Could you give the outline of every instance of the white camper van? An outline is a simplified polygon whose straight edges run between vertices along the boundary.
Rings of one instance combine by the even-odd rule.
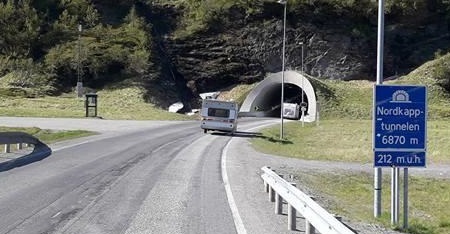
[[[283,103],[283,117],[291,119],[298,119],[299,117],[299,115],[300,105],[299,105],[296,103]]]
[[[224,131],[234,133],[237,128],[238,109],[238,105],[236,102],[222,101],[214,99],[204,99],[202,103],[201,116],[201,127],[206,134],[208,130],[213,130]]]

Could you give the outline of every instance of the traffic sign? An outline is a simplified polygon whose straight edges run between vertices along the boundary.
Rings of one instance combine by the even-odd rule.
[[[427,117],[426,94],[426,86],[380,85],[376,85],[374,93],[374,122],[373,126],[374,130],[373,143],[373,147],[375,152],[375,166],[384,166],[389,163],[383,163],[377,164],[377,153],[382,152],[396,152],[389,154],[393,157],[403,157],[405,152],[415,153],[425,161],[426,141],[426,121]],[[413,163],[393,160],[389,166],[414,166]],[[417,165],[425,165],[424,161]],[[423,154],[417,154],[417,152],[423,152]]]
[[[424,151],[411,152],[399,151],[375,151],[375,155],[374,166],[377,167],[390,167],[394,166],[399,167],[426,167],[426,156]]]

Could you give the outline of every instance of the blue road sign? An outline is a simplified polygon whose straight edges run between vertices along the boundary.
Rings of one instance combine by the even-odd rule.
[[[398,152],[425,152],[426,150],[426,120],[427,116],[426,93],[426,86],[410,86],[388,85],[376,85],[374,93],[374,128],[373,147],[375,152],[397,152],[390,155],[394,157],[398,156]],[[402,160],[399,165],[407,167],[409,165],[407,160],[405,164]],[[397,166],[394,159],[394,163],[388,166]],[[388,165],[386,164],[378,164],[375,162],[375,166],[380,165]],[[423,153],[423,161],[425,159],[425,153]],[[375,154],[375,160],[377,159],[377,154]],[[419,158],[422,154],[417,154]]]
[[[426,167],[426,156],[424,151],[411,152],[397,151],[375,151],[375,155],[374,164],[375,167],[393,167],[391,166],[400,167]]]

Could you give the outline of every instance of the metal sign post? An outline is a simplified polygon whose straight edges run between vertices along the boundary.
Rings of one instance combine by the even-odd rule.
[[[374,168],[388,167],[392,167],[391,188],[391,223],[397,226],[399,218],[399,181],[400,167],[405,168],[404,173],[404,228],[407,228],[408,197],[408,173],[407,168],[412,167],[426,167],[426,133],[427,105],[426,106],[427,95],[426,86],[375,85],[374,90],[374,110],[373,125],[374,133],[373,138]]]
[[[373,143],[375,155],[375,167],[384,167],[388,166],[403,167],[425,167],[426,119],[427,108],[426,107],[426,86],[421,86],[375,85],[374,122],[374,130]]]
[[[376,76],[377,84],[379,85],[383,83],[383,66],[384,44],[384,0],[379,0],[378,9],[378,17],[377,40],[377,72]],[[381,215],[381,208],[382,186],[382,168],[375,168],[374,171],[374,217],[379,218]]]

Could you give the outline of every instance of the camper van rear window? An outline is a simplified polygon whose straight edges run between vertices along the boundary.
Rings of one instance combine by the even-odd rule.
[[[210,108],[208,108],[208,116],[220,117],[224,118],[228,118],[229,116],[230,110],[228,109],[211,108]]]

